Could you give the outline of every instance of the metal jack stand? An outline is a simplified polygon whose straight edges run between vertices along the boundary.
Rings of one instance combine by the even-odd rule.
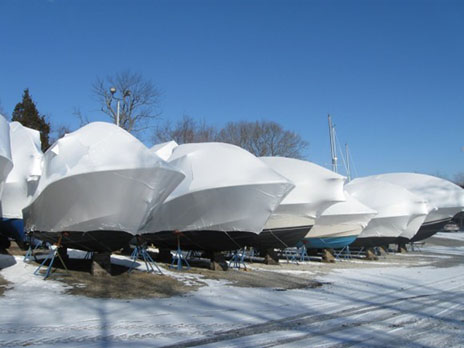
[[[303,245],[297,247],[296,253],[294,253],[291,259],[291,261],[297,262],[295,263],[298,264],[298,261],[303,262],[309,257],[307,253],[307,249],[305,244],[301,244]]]
[[[297,263],[296,259],[296,255],[298,251],[299,250],[295,247],[291,248],[285,248],[282,253],[283,257],[284,255],[287,263],[287,264],[293,262]]]
[[[309,254],[308,256],[307,250],[306,243],[298,243],[297,247],[292,248],[288,248],[284,249],[284,253],[283,253],[287,261],[287,263],[294,263],[298,265],[298,262],[302,262],[306,261],[307,257],[309,260]]]
[[[242,264],[245,271],[248,270],[244,261],[246,254],[246,249],[238,249],[240,250],[235,250],[233,256],[229,262],[228,265],[230,268],[238,269],[242,268],[241,267]]]
[[[335,254],[335,258],[338,260],[342,259],[346,260],[351,259],[351,252],[349,246],[344,246],[339,252]]]
[[[147,242],[142,242],[139,236],[137,236],[137,244],[134,250],[131,255],[132,263],[130,268],[127,273],[130,274],[135,267],[136,261],[138,258],[143,259],[146,269],[149,274],[151,272],[156,273],[155,268],[160,274],[164,274],[163,273],[157,264],[150,255],[147,250]]]
[[[52,268],[54,262],[56,257],[58,257],[67,273],[69,271],[66,266],[64,261],[60,255],[58,250],[61,246],[62,235],[60,235],[59,239],[54,249],[52,248],[47,256],[39,266],[34,272],[34,275],[38,275],[40,270],[45,264],[49,259],[50,261],[47,270],[45,274],[44,279],[45,280],[50,276]]]
[[[23,259],[23,262],[28,262],[32,261],[33,253],[34,255],[35,250],[42,246],[43,242],[41,241],[37,243],[36,244],[34,248],[32,246],[32,239],[30,235],[28,235],[29,241],[29,247]]]
[[[170,264],[169,268],[176,268],[179,272],[183,268],[182,264],[183,262],[189,271],[190,267],[190,266],[187,260],[183,255],[180,245],[180,240],[181,232],[177,231],[173,233],[175,233],[177,237],[177,248],[176,252],[173,256],[171,266]]]

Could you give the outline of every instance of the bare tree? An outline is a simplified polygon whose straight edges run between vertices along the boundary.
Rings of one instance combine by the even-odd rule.
[[[160,92],[151,81],[143,78],[141,74],[128,71],[124,71],[113,76],[109,76],[105,79],[97,78],[93,86],[93,92],[97,99],[101,105],[101,111],[108,115],[112,121],[116,123],[117,117],[117,100],[119,100],[120,107],[119,116],[119,122],[120,126],[129,132],[134,133],[142,132],[153,126],[153,121],[161,114],[158,110]],[[113,93],[109,88],[114,88]]]
[[[275,122],[265,120],[253,122],[244,121],[236,122],[230,122],[218,133],[217,140],[237,145],[243,148],[257,156],[280,156],[296,158],[305,158],[304,153],[308,146],[308,143],[302,139],[299,135],[291,131],[286,130],[279,124]]]
[[[216,141],[217,131],[214,127],[207,125],[205,121],[197,121],[188,115],[184,115],[182,119],[178,121],[173,125],[168,120],[162,125],[157,127],[154,137],[154,142],[159,143],[173,140],[180,144],[188,143],[207,142]]]

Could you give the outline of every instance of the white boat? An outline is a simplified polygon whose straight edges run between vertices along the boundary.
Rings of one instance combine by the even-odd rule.
[[[209,251],[232,250],[253,244],[257,234],[261,232],[268,218],[294,186],[289,180],[277,173],[264,163],[247,151],[234,145],[222,143],[198,143],[180,145],[174,148],[168,162],[172,166],[185,173],[186,179],[175,189],[158,210],[154,211],[143,230],[144,238],[161,248],[177,248],[177,232],[182,232],[180,240],[182,248],[188,250],[205,250]],[[157,146],[155,150],[165,150],[165,146]]]
[[[11,152],[10,136],[9,132],[9,124],[7,120],[0,114],[0,204],[4,184],[6,180],[8,175],[13,167]],[[0,227],[0,249],[4,249],[10,247],[9,233]],[[0,207],[0,218],[2,214],[1,211],[1,204]]]
[[[8,175],[13,167],[11,152],[10,135],[10,129],[8,121],[0,114],[0,198],[1,196],[4,182],[5,182]]]
[[[41,174],[41,162],[43,155],[41,149],[40,132],[23,126],[18,122],[11,122],[10,127],[11,155],[14,166],[6,180],[0,202],[0,228],[19,243],[23,242],[24,238],[24,230],[22,209],[27,206],[37,186],[38,180]]]
[[[343,248],[353,243],[356,239],[367,226],[371,219],[377,215],[376,211],[363,204],[354,198],[345,191],[346,201],[337,203],[331,206],[327,209],[316,219],[316,223],[304,238],[304,243],[308,249],[334,249]]]
[[[261,160],[281,175],[288,178],[295,184],[295,188],[288,194],[271,216],[265,226],[263,231],[260,236],[269,235],[268,241],[276,240],[279,243],[276,245],[266,244],[262,243],[262,248],[280,248],[293,247],[305,237],[323,211],[332,205],[345,200],[343,189],[345,177],[308,161],[281,157],[260,157]]]
[[[442,229],[455,215],[464,210],[464,190],[457,185],[447,180],[428,175],[415,173],[387,173],[389,174],[375,175],[376,178],[404,187],[417,195],[429,201],[430,205],[436,208],[429,213],[415,236],[410,241],[416,241],[426,239]]]
[[[376,216],[372,218],[367,226],[353,243],[352,246],[362,246],[366,247],[387,245],[390,243],[397,243],[399,237],[409,240],[417,231],[420,225],[421,221],[424,221],[431,208],[427,201],[411,192],[403,187],[372,177],[364,177],[355,179],[346,185],[345,188],[349,194],[364,204],[378,212]]]
[[[174,169],[152,152],[133,136],[121,128],[109,123],[95,122],[87,125],[72,133],[68,134],[56,142],[45,152],[43,160],[43,171],[35,194],[30,204],[23,211],[26,231],[32,231],[37,238],[51,242],[61,241],[61,245],[72,248],[90,251],[113,251],[125,246],[132,237],[137,234],[152,210],[156,209],[185,177],[182,173]]]

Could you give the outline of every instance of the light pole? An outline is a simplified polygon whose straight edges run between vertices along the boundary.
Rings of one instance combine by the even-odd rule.
[[[115,87],[111,87],[110,89],[111,97],[112,99],[116,99],[117,101],[117,107],[116,120],[116,124],[119,128],[120,120],[120,101],[124,98],[130,96],[130,91],[128,90],[124,90],[122,98],[117,98],[114,96],[117,90]]]

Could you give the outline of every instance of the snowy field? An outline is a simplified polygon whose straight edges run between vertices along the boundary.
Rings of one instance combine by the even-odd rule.
[[[34,266],[23,263],[22,258],[0,254],[1,276],[11,284],[0,298],[0,347],[195,347],[445,347],[464,347],[464,233],[450,233],[433,238],[417,251],[402,255],[392,254],[373,262],[354,260],[339,261],[334,265],[310,262],[288,269],[285,263],[271,271],[296,274],[323,282],[323,286],[318,288],[281,291],[277,289],[236,287],[225,281],[202,279],[206,285],[186,296],[161,299],[135,300],[96,299],[65,294],[66,285],[57,281],[46,280],[33,275]],[[261,272],[263,265],[253,264],[251,272]],[[176,274],[179,279],[193,277]]]

